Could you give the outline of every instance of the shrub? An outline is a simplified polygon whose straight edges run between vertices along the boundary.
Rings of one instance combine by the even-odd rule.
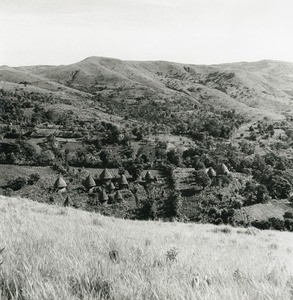
[[[217,218],[214,222],[214,224],[219,225],[223,224],[223,220],[221,218]]]
[[[146,220],[152,219],[150,220],[152,220],[156,218],[157,214],[157,207],[156,200],[150,197],[146,199],[142,202],[142,205],[140,209],[140,218]]]
[[[68,280],[69,285],[71,293],[76,297],[73,298],[82,299],[88,299],[90,294],[92,296],[89,298],[100,299],[112,299],[111,295],[112,287],[110,282],[101,278],[97,273],[97,271],[93,271],[93,274],[87,275],[83,275],[78,278],[71,276]]]
[[[39,173],[33,173],[31,174],[30,175],[30,176],[28,180],[28,184],[31,185],[32,185],[36,182],[40,180],[40,176]]]
[[[166,257],[167,261],[175,261],[179,252],[179,251],[176,247],[172,247],[174,248],[169,249],[166,254]]]
[[[208,212],[209,217],[210,216],[217,215],[219,213],[217,209],[215,207],[211,207]]]
[[[230,234],[231,233],[231,229],[228,227],[224,227],[220,228],[216,228],[212,231],[215,233],[221,232],[226,234]]]
[[[15,191],[19,190],[27,184],[27,179],[24,177],[19,177],[15,179],[8,182],[8,186],[13,190]]]
[[[173,194],[166,198],[165,203],[165,208],[164,210],[167,217],[180,217],[180,212],[182,204],[182,199],[181,195],[179,191],[175,190],[173,193]]]
[[[291,211],[287,211],[285,212],[283,217],[289,219],[293,219],[293,213]]]
[[[242,206],[242,202],[238,200],[234,200],[236,201],[233,201],[232,206],[234,209],[240,209]]]
[[[119,258],[119,254],[118,250],[114,250],[116,249],[109,251],[109,256],[112,262],[118,263],[120,259]]]
[[[270,223],[268,221],[264,220],[258,221],[260,220],[254,220],[256,221],[252,221],[251,224],[252,226],[257,228],[260,229],[270,229]]]
[[[272,177],[269,188],[271,195],[274,198],[288,198],[291,190],[291,186],[287,179],[278,175],[276,175]]]

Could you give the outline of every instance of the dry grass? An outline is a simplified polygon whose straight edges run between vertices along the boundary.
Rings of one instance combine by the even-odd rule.
[[[136,222],[104,217],[97,214],[38,203],[23,199],[0,197],[0,248],[6,247],[2,254],[4,263],[0,266],[0,299],[221,299],[293,299],[293,233],[234,228],[222,226],[153,222]]]

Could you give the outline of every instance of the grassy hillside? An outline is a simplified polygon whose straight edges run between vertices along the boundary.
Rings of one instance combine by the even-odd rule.
[[[0,196],[0,248],[5,247],[2,255],[3,263],[0,267],[0,299],[222,299],[292,299],[293,286],[292,233],[271,231],[261,231],[254,229],[240,229],[229,227],[205,225],[153,222],[140,222],[121,220],[69,208],[64,208],[37,203],[25,199],[8,198]]]
[[[293,71],[292,63],[273,61],[263,61],[251,63],[241,63],[205,66],[206,65],[194,65],[160,61],[145,62],[129,61],[99,57],[90,57],[80,62],[64,66],[36,66],[12,68],[5,66],[0,67],[0,87],[6,89],[23,89],[29,91],[35,91],[71,102],[72,106],[84,109],[83,114],[93,115],[83,106],[92,104],[88,100],[90,96],[94,95],[99,99],[105,99],[113,101],[136,101],[140,102],[151,101],[164,101],[179,104],[185,103],[185,109],[191,105],[202,103],[207,103],[217,108],[228,109],[234,109],[248,116],[266,116],[278,118],[292,110],[293,81],[292,77]],[[103,115],[101,110],[96,107],[97,113]]]

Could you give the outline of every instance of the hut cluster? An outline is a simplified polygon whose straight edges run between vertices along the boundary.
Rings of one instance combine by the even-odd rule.
[[[123,193],[120,191],[129,188],[129,183],[127,178],[125,174],[122,174],[118,177],[114,177],[108,169],[104,169],[99,176],[95,178],[90,174],[82,181],[83,188],[86,192],[91,195],[97,195],[99,202],[104,203],[123,202]],[[67,184],[63,178],[60,175],[56,180],[53,187],[56,192],[62,193],[67,191]],[[155,177],[148,171],[143,178],[140,178],[139,183],[143,185],[155,181]]]
[[[218,175],[229,175],[230,173],[230,172],[226,165],[224,163],[220,165],[219,165],[217,169],[217,171],[215,171],[213,167],[210,167],[207,169],[206,170],[207,175],[211,178],[213,178],[217,176]]]
[[[86,192],[90,194],[98,194],[99,201],[105,203],[111,198],[116,202],[120,202],[124,200],[120,190],[129,188],[128,180],[124,174],[117,178],[112,176],[109,170],[104,169],[98,177],[94,179],[92,175],[90,174],[83,180],[82,184]],[[63,178],[60,175],[56,180],[54,184],[54,190],[61,193],[66,192],[67,188],[67,184]]]

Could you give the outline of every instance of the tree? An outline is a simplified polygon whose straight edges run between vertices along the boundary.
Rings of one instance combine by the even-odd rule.
[[[261,184],[256,187],[256,199],[258,203],[265,203],[267,201],[267,197],[266,197],[268,193],[268,191],[265,185]]]
[[[174,166],[179,166],[181,162],[181,157],[175,149],[171,149],[171,150],[167,152],[167,158],[170,163],[176,165]]]
[[[195,179],[197,184],[203,187],[203,189],[207,187],[211,184],[211,180],[204,170],[199,170],[194,172]]]
[[[41,152],[38,158],[38,161],[40,165],[53,165],[55,161],[55,157],[54,153],[50,150],[46,150],[42,152]]]
[[[176,217],[180,217],[181,214],[180,211],[182,204],[182,198],[180,193],[178,190],[174,190],[174,191],[170,196],[166,198],[164,206],[166,206],[165,207],[164,211],[166,216],[169,217],[173,218]]]
[[[124,168],[127,170],[134,180],[137,180],[141,174],[142,170],[142,169],[141,165],[137,163],[132,160],[129,160],[124,164]]]
[[[270,134],[271,138],[274,134],[274,126],[275,125],[272,124],[268,125],[267,130],[267,132]]]
[[[140,210],[140,217],[145,220],[151,219],[152,220],[156,218],[157,216],[157,203],[155,198],[149,196],[143,201]]]
[[[40,176],[39,173],[34,173],[30,174],[30,176],[28,180],[28,184],[32,185],[36,182],[40,180]]]
[[[270,193],[273,198],[288,198],[291,190],[291,186],[287,179],[284,178],[278,175],[276,175],[272,177],[271,180],[269,187]]]

